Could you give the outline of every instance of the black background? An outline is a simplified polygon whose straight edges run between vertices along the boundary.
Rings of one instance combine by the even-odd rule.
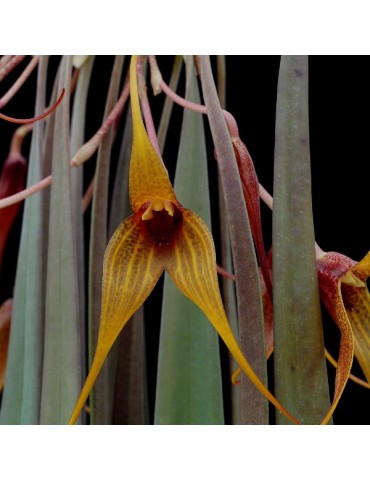
[[[370,102],[368,66],[370,62],[369,57],[355,56],[314,56],[309,59],[310,90],[309,94],[313,208],[316,240],[323,250],[340,252],[358,261],[370,250],[370,237],[368,225],[369,169],[370,160],[368,150],[370,126],[369,121]],[[276,94],[279,64],[279,56],[227,56],[227,108],[235,117],[238,124],[241,138],[246,144],[253,158],[260,182],[272,193]],[[370,420],[369,391],[349,381],[345,391],[334,415],[334,421],[338,424],[368,424]],[[100,125],[113,57],[99,57],[94,68],[92,88],[89,97],[88,123],[86,127],[86,138],[90,137]],[[10,296],[13,284],[21,218],[20,216],[10,237],[0,278],[0,301]],[[24,118],[32,116],[36,77],[35,73],[2,111],[6,114]],[[165,147],[164,159],[172,176],[174,170],[182,108],[175,106],[170,138]],[[338,332],[329,316],[323,310],[325,340],[333,355],[337,357],[339,342]],[[0,119],[0,166],[6,158],[14,126]],[[266,247],[271,245],[271,213],[263,204],[262,209]],[[168,83],[173,57],[159,57],[158,62],[164,78]],[[163,101],[163,95],[154,98],[149,91],[154,118],[157,124]],[[0,86],[0,95],[4,94],[24,67],[24,62]],[[148,325],[152,351],[154,358],[158,333],[158,325]],[[212,189],[214,229],[217,229],[217,192]],[[215,178],[215,166],[211,143],[209,143],[209,160],[211,180]],[[94,159],[86,170],[86,185],[91,176],[94,164]],[[329,365],[328,370],[332,387],[334,379],[335,370]],[[149,364],[149,372],[155,378],[155,360]],[[151,308],[159,308],[154,296],[148,303]],[[59,57],[54,57],[50,68],[55,70]],[[26,157],[30,141],[26,139],[24,152]],[[361,375],[355,361],[354,372]],[[184,89],[183,80],[180,84],[180,94]]]

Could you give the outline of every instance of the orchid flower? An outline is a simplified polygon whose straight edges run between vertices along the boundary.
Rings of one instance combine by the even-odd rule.
[[[355,355],[368,382],[370,377],[370,297],[366,281],[370,274],[370,252],[358,263],[340,253],[329,252],[322,255],[317,261],[321,298],[327,309],[340,330],[341,337],[334,396],[340,398],[350,373],[354,354]]]
[[[136,68],[137,57],[132,57],[130,69],[130,90],[133,124],[133,141],[129,177],[130,202],[133,214],[121,223],[113,235],[107,246],[104,259],[101,316],[99,333],[95,355],[86,381],[71,417],[69,423],[74,424],[83,408],[100,370],[115,340],[124,326],[149,295],[163,272],[166,270],[178,288],[204,312],[244,372],[258,389],[282,412],[295,423],[300,423],[291,416],[270,392],[257,376],[243,355],[229,325],[222,302],[218,284],[216,258],[213,240],[206,224],[193,212],[183,207],[177,199],[162,160],[152,145],[145,129],[140,110]]]

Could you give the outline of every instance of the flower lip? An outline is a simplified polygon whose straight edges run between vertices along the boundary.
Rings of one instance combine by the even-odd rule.
[[[139,214],[141,218],[142,226],[145,230],[146,236],[158,247],[167,247],[172,244],[181,226],[183,220],[183,216],[179,206],[168,200],[157,198],[155,198],[142,205],[139,211]]]

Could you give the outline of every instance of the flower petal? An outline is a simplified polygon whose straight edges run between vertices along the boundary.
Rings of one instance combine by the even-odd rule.
[[[370,389],[370,384],[367,382],[352,374],[350,374],[349,377],[353,382],[365,388]],[[336,361],[332,356],[328,350],[325,350],[325,355],[330,364],[335,368],[337,368],[338,365]]]
[[[359,278],[364,281],[369,277],[370,277],[370,252],[368,252],[366,256],[351,269],[352,273],[356,275]]]
[[[354,352],[368,382],[370,382],[370,295],[366,286],[360,287],[354,287],[346,284],[342,284],[342,292],[343,300],[349,320],[351,325],[354,338]]]
[[[173,202],[178,203],[166,169],[161,159],[155,150],[150,141],[144,126],[140,110],[136,70],[137,56],[133,56],[131,61],[130,72],[130,90],[133,125],[133,142],[130,166],[130,174],[129,178],[130,190],[130,198],[131,206],[134,212],[138,210],[140,206],[152,199],[157,198],[165,199]]]
[[[233,137],[232,141],[242,184],[243,193],[248,213],[249,220],[258,258],[260,263],[260,267],[267,290],[268,294],[272,299],[272,293],[271,270],[268,266],[267,256],[264,245],[260,207],[259,184],[253,161],[245,145],[239,137]]]
[[[348,258],[338,253],[331,252],[327,253],[317,261],[317,265],[321,298],[340,331],[341,336],[338,363],[335,382],[334,394],[331,406],[322,423],[327,423],[332,415],[339,401],[349,377],[352,365],[354,352],[354,342],[352,329],[349,320],[342,298],[341,286],[343,276],[354,266],[354,262]]]
[[[109,351],[121,330],[130,318],[143,303],[154,287],[164,269],[161,257],[155,254],[155,249],[147,240],[143,232],[140,216],[132,215],[121,223],[113,235],[107,247],[104,259],[103,273],[102,304],[99,334],[95,355],[90,371],[69,423],[74,425],[86,400]]]
[[[205,223],[195,214],[191,210],[183,209],[183,224],[171,253],[166,259],[165,267],[171,277],[180,290],[204,312],[244,372],[260,392],[283,413],[295,423],[300,423],[287,412],[261,381],[255,373],[242,353],[229,325],[223,306],[218,284],[215,252],[212,237]]]

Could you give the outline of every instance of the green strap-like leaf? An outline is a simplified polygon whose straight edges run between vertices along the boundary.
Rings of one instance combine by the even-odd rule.
[[[53,182],[50,193],[49,236],[47,256],[47,273],[46,284],[44,349],[40,424],[66,424],[81,387],[81,368],[82,362],[80,332],[80,321],[78,280],[76,254],[76,245],[73,227],[71,189],[69,121],[70,83],[72,67],[72,57],[62,57],[59,81],[59,90],[66,88],[64,100],[55,113],[55,126],[53,142],[52,172]]]
[[[318,285],[315,259],[314,234],[311,199],[311,183],[308,106],[308,58],[303,56],[283,56],[281,60],[278,87],[276,127],[274,182],[273,235],[273,272],[274,328],[275,347],[274,354],[276,397],[301,422],[309,424],[320,423],[330,406],[326,369]],[[277,423],[290,423],[285,417],[277,413]]]
[[[114,139],[114,133],[113,128],[103,139],[98,151],[97,164],[95,175],[93,203],[92,208],[91,231],[89,253],[89,297],[88,301],[89,307],[88,317],[89,331],[89,365],[91,365],[96,347],[100,322],[102,286],[103,263],[105,250],[108,242],[107,236],[108,220],[108,197],[110,162],[111,152]],[[112,417],[114,383],[110,371],[115,366],[114,352],[108,357],[108,361],[104,364],[90,396],[90,424],[110,424]],[[117,56],[113,68],[105,109],[104,118],[108,116],[117,101],[124,58],[123,56]]]
[[[45,227],[44,210],[50,191],[42,191],[30,197],[25,202],[21,236],[14,293],[14,303],[5,381],[0,416],[0,423],[5,424],[39,424],[39,419],[42,369],[43,345],[44,297],[45,293],[45,265],[44,246],[47,236],[47,231]],[[40,180],[46,173],[43,168],[42,142],[44,127],[44,121],[34,124],[29,161],[27,186],[29,186]],[[35,115],[42,113],[45,108],[46,79],[48,63],[48,57],[43,56],[40,60],[38,71],[38,79]],[[53,116],[47,120],[53,121]]]
[[[164,285],[159,352],[155,411],[155,424],[224,424],[222,389],[218,335],[205,316],[196,305],[183,295],[166,274]],[[210,225],[210,207],[207,166],[207,158],[202,115],[185,110],[183,120],[175,180],[175,190],[180,202],[197,213]],[[199,102],[199,95],[193,57],[187,57],[186,62],[187,81],[186,98],[191,101]]]
[[[220,243],[221,264],[224,269],[229,272],[233,272],[233,264],[230,238],[229,225],[227,217],[224,197],[220,194],[219,199]],[[226,314],[235,337],[239,339],[235,282],[222,276],[221,281],[224,305]],[[224,55],[217,55],[217,91],[222,109],[226,109],[226,60]],[[232,424],[241,424],[241,388],[237,385],[231,385],[231,418]],[[233,357],[229,353],[230,373],[230,379],[232,373],[239,367]],[[218,173],[218,190],[222,192],[222,181]]]
[[[86,107],[89,85],[94,62],[94,56],[89,56],[84,62],[80,68],[73,104],[71,123],[71,153],[72,157],[83,144],[85,139],[85,129]],[[83,188],[83,177],[84,169],[82,165],[78,168],[75,168],[71,170],[73,217],[74,221],[74,230],[76,238],[78,279],[79,287],[79,292],[85,292],[85,254],[84,231],[84,213],[82,208]],[[86,359],[86,318],[85,295],[81,294],[80,299],[81,348],[83,359]],[[86,366],[84,361],[81,373],[83,382],[86,375]]]
[[[229,134],[219,102],[214,82],[209,57],[201,56],[201,75],[202,87],[213,139],[216,151],[229,223],[234,265],[236,277],[236,291],[237,295],[240,341],[243,353],[262,382],[267,384],[267,378],[262,304],[257,263],[241,185],[235,157]],[[255,424],[268,424],[268,407],[266,399],[243,374],[242,379],[242,423]]]
[[[160,122],[158,129],[158,142],[161,152],[163,153],[165,143],[167,135],[170,120],[173,107],[173,101],[170,97],[166,96],[161,117]],[[176,56],[169,84],[170,90],[176,91],[180,76],[182,70],[183,62],[182,56]]]

